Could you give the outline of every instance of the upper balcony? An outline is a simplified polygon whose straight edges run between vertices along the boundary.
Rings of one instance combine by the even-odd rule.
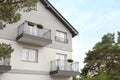
[[[53,75],[56,76],[54,75],[59,76],[75,76],[80,74],[79,69],[79,62],[69,62],[68,60],[64,60],[59,59],[51,61],[51,68],[50,75]]]
[[[11,70],[10,61],[10,59],[8,58],[6,59],[1,59],[0,62],[0,73],[6,72]]]
[[[18,35],[16,39],[19,43],[20,42],[36,45],[43,46],[45,46],[52,43],[51,36],[51,30],[43,27],[44,26],[36,24],[26,21],[18,27]]]

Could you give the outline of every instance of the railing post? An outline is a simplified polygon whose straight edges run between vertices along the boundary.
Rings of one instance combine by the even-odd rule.
[[[67,60],[64,60],[64,69],[67,70]]]
[[[58,58],[56,63],[57,65],[57,70],[60,70],[60,60]]]
[[[49,30],[49,38],[51,41],[51,30]]]
[[[53,66],[51,65],[53,65],[52,61],[50,62],[51,68],[50,68],[52,72],[53,68],[52,70]]]

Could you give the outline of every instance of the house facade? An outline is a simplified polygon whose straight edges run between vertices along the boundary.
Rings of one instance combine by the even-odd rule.
[[[76,29],[56,10],[51,4],[49,1],[45,0],[40,0],[37,5],[37,11],[33,11],[26,13],[22,13],[21,11],[22,16],[20,21],[16,23],[12,24],[8,24],[4,29],[0,31],[0,43],[4,43],[11,44],[11,45],[14,49],[14,51],[11,55],[10,59],[7,59],[3,61],[0,61],[0,80],[72,80],[73,75],[74,76],[79,75],[79,63],[73,60],[72,59],[72,38],[76,36],[78,33]]]

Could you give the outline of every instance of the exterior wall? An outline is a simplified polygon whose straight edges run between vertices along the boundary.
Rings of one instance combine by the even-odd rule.
[[[48,75],[38,75],[24,74],[17,74],[5,73],[6,74],[1,74],[0,76],[0,80],[52,80],[50,76]]]
[[[11,44],[14,49],[14,51],[11,56],[11,59],[10,64],[12,65],[12,69],[11,71],[6,73],[0,74],[0,80],[72,80],[71,77],[52,77],[49,75],[50,67],[50,61],[55,60],[56,54],[57,53],[59,53],[66,54],[68,59],[72,58],[72,35],[69,30],[65,28],[63,24],[50,12],[39,2],[37,7],[37,11],[33,11],[28,13],[22,13],[22,18],[19,22],[12,24],[8,24],[4,30],[0,30],[0,43],[3,42],[9,44]],[[16,42],[17,32],[18,26],[24,22],[26,20],[35,23],[43,25],[46,29],[47,28],[51,29],[51,36],[53,43],[45,47],[35,46],[36,45],[25,44]],[[22,50],[23,48],[27,48],[36,49],[38,50],[38,62],[26,62],[21,60],[22,58]],[[69,41],[68,44],[55,41],[55,38],[56,30],[59,30],[67,33],[67,37]],[[31,74],[25,73],[27,72],[31,72]],[[27,70],[29,71],[26,71]]]
[[[72,78],[70,77],[52,77],[49,75],[38,75],[24,74],[15,74],[9,73],[5,73],[0,75],[0,80],[72,80]]]
[[[50,71],[50,61],[55,60],[56,54],[57,53],[59,53],[66,54],[68,59],[72,57],[72,53],[68,51],[65,51],[57,49],[50,48],[44,47],[35,46],[31,45],[27,45],[19,43],[18,43],[15,41],[8,40],[2,39],[0,39],[0,42],[4,42],[10,44],[11,44],[14,49],[14,51],[11,56],[11,62],[10,64],[12,65],[12,69],[16,69],[27,70],[44,71]],[[38,62],[26,62],[21,60],[22,58],[22,51],[23,47],[28,48],[37,49],[38,51]]]
[[[53,43],[47,46],[46,47],[58,49],[68,51],[72,51],[72,35],[68,29],[54,16],[51,12],[44,7],[42,3],[39,2],[37,7],[37,11],[33,11],[28,13],[22,13],[21,11],[22,17],[21,15],[21,20],[19,22],[12,24],[8,24],[5,29],[0,31],[0,37],[3,38],[9,39],[12,40],[16,40],[17,34],[17,30],[18,26],[24,22],[25,20],[35,23],[43,25],[46,29],[47,28],[51,29],[51,33],[52,31],[51,36],[53,42],[51,42]],[[55,38],[56,30],[59,30],[67,33],[67,37],[69,41],[68,44],[55,41]]]

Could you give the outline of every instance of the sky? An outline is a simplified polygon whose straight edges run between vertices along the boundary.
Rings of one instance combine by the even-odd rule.
[[[120,31],[120,0],[49,0],[52,4],[74,27],[74,28],[78,30],[79,34],[79,35],[73,38],[73,58],[75,61],[79,61],[80,67],[81,70],[84,66],[84,59],[86,55],[84,54],[89,51],[88,50],[92,49],[92,48],[95,44],[96,43],[101,40],[101,38],[104,34],[109,33],[117,33],[117,31]]]

